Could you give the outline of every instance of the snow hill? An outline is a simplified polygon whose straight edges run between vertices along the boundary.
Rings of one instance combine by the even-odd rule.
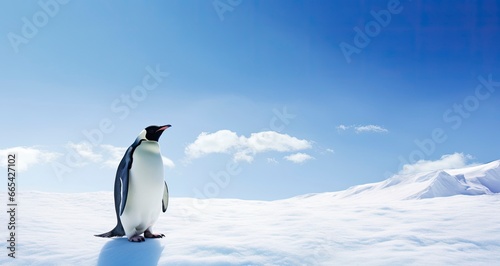
[[[160,239],[149,239],[142,243],[130,243],[124,238],[107,239],[97,238],[92,235],[109,230],[115,222],[112,192],[78,193],[70,194],[35,192],[20,192],[16,232],[17,240],[16,259],[9,258],[5,246],[0,257],[0,265],[497,265],[500,260],[500,195],[499,160],[491,163],[462,169],[446,170],[410,175],[399,175],[382,182],[354,187],[341,192],[314,194],[274,201],[257,201],[230,199],[212,199],[172,198],[167,213],[161,215],[155,227],[156,232],[164,233],[167,237]],[[5,244],[8,237],[6,213],[3,214],[0,234]]]
[[[328,197],[340,199],[378,201],[416,199],[421,199],[459,195],[480,195],[500,193],[500,159],[487,164],[473,166],[460,169],[446,169],[422,173],[402,175],[396,175],[384,181],[376,183],[361,185],[352,187],[344,191],[318,194],[311,194],[298,197],[309,197],[313,196]]]

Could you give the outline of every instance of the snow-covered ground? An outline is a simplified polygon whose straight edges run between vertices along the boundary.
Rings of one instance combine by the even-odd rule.
[[[114,227],[115,219],[111,192],[64,194],[36,192],[23,192],[19,198],[16,259],[8,258],[6,248],[0,259],[0,265],[294,265],[499,265],[500,261],[500,183],[500,160],[488,164],[467,168],[393,177],[383,182],[359,186],[338,192],[305,195],[279,201],[254,201],[230,199],[199,200],[188,198],[172,198],[168,211],[157,222],[156,231],[167,235],[162,239],[148,239],[142,243],[130,243],[125,238],[111,239],[93,237]],[[1,226],[0,235],[7,239],[6,215],[2,215],[5,226]]]

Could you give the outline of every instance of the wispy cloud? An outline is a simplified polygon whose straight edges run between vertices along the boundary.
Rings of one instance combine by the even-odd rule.
[[[449,169],[462,168],[468,165],[468,161],[474,158],[470,155],[465,155],[462,153],[454,153],[452,154],[443,155],[440,159],[434,161],[428,160],[420,160],[413,164],[405,164],[401,170],[400,170],[399,174],[412,174],[416,173],[432,171],[445,169]]]
[[[337,125],[337,130],[341,131],[340,130],[344,131],[349,129],[353,126],[347,126],[342,124],[338,126]]]
[[[106,155],[105,158],[102,163],[103,165],[104,166],[112,168],[116,168],[121,160],[127,149],[128,148],[122,147],[117,147],[112,145],[104,144],[105,145],[100,145],[100,147]]]
[[[381,126],[377,125],[371,125],[373,124],[367,125],[346,125],[340,124],[342,125],[337,126],[337,130],[340,131],[347,131],[352,130],[356,133],[387,133],[390,131],[389,130]]]
[[[296,154],[288,155],[283,158],[294,163],[298,163],[299,164],[309,160],[313,159],[315,158],[305,153],[294,153]]]
[[[356,126],[355,129],[356,133],[370,132],[377,133],[386,133],[390,132],[386,129],[380,126],[376,125],[367,125],[365,126]]]
[[[256,154],[270,151],[283,152],[297,151],[311,148],[313,144],[309,141],[300,139],[284,134],[273,131],[265,131],[251,134],[250,137],[240,136],[236,133],[229,130],[220,130],[214,133],[208,133],[204,132],[199,135],[196,140],[185,148],[185,153],[188,159],[195,159],[211,153],[223,153],[232,154],[234,160],[251,162]]]
[[[329,148],[328,148],[324,151],[327,153],[331,153],[332,154],[336,152],[332,149],[330,148]]]
[[[273,164],[278,164],[279,162],[274,158],[268,158],[266,159],[268,163]]]
[[[27,170],[31,167],[38,164],[42,164],[51,162],[63,155],[56,152],[52,152],[44,150],[36,146],[28,147],[24,147],[20,146],[18,147],[13,147],[5,149],[0,150],[0,164],[3,168],[7,166],[7,158],[8,154],[13,153],[17,153],[19,158],[17,158],[18,164],[18,170],[23,171]]]
[[[93,145],[88,142],[82,142],[78,143],[68,142],[66,147],[73,150],[81,157],[81,161],[84,165],[88,162],[98,162],[102,161],[102,154],[98,153],[95,153],[93,149]]]
[[[163,164],[165,166],[171,169],[174,168],[175,168],[175,166],[174,162],[170,159],[164,156],[162,156]]]
[[[102,167],[117,168],[121,160],[127,149],[126,147],[119,147],[107,144],[103,144],[98,146],[92,146],[89,142],[85,142],[75,143],[70,142],[67,144],[67,148],[73,149],[80,158],[78,166],[82,166],[87,165],[92,163],[100,165]],[[162,155],[163,165],[169,168],[174,168],[175,166],[174,162],[170,159]]]

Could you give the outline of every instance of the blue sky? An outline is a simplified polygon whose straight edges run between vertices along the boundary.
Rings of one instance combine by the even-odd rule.
[[[0,28],[0,79],[3,128],[0,132],[0,150],[3,155],[17,149],[23,166],[19,179],[19,189],[64,192],[112,190],[117,161],[144,126],[172,124],[159,141],[165,158],[166,178],[173,196],[257,199],[278,199],[308,193],[342,190],[353,185],[380,181],[402,170],[403,166],[450,162],[445,166],[456,167],[471,163],[483,163],[499,159],[500,77],[500,4],[497,0],[461,3],[441,1],[151,1],[146,4],[135,1],[72,1],[2,2]]]

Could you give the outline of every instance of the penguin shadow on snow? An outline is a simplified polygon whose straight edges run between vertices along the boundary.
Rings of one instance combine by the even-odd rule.
[[[121,238],[116,238],[109,241],[103,246],[100,252],[97,265],[99,266],[120,265],[157,265],[164,248],[160,239],[146,239],[146,241],[139,243],[130,243],[126,237]]]

